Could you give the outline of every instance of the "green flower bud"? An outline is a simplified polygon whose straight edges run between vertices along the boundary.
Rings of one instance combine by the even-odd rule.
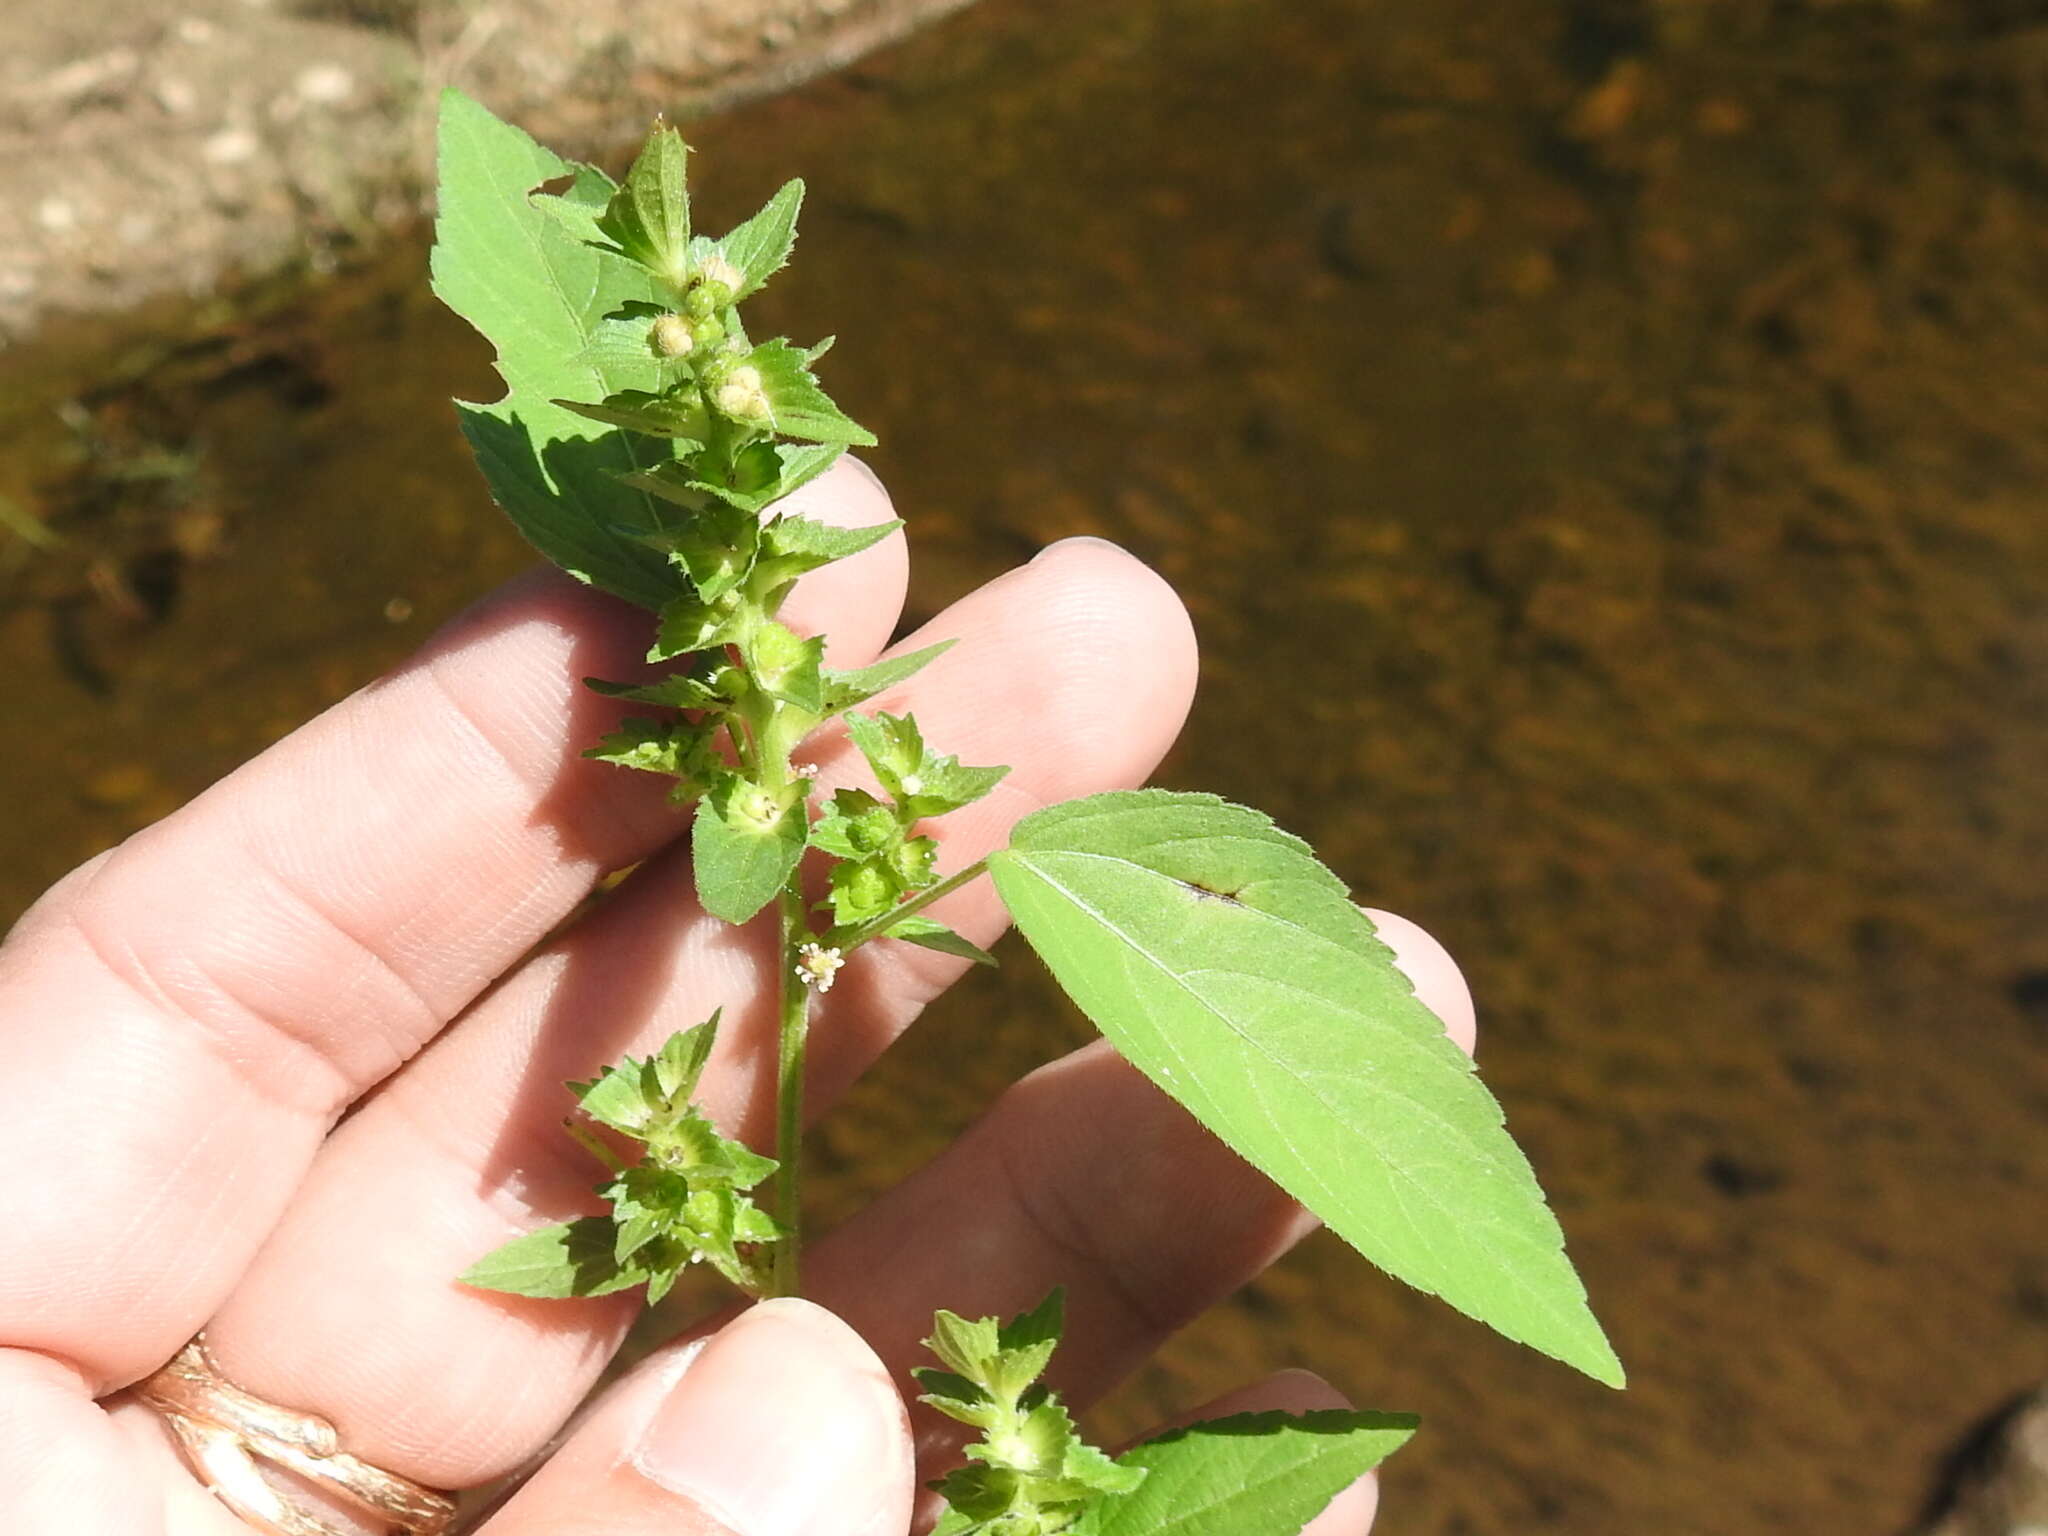
[[[733,808],[737,818],[763,829],[772,829],[780,821],[784,808],[774,795],[760,786],[750,785],[735,799]]]
[[[690,324],[690,332],[695,348],[711,350],[726,340],[726,327],[714,315],[693,319]]]
[[[887,860],[899,880],[910,890],[921,889],[932,882],[937,843],[930,837],[919,837],[904,841],[886,853]]]

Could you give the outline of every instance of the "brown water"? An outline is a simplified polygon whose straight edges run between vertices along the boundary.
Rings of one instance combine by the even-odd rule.
[[[1207,647],[1204,696],[1167,780],[1249,798],[1313,839],[1369,900],[1416,915],[1460,953],[1481,996],[1486,1071],[1545,1177],[1635,1385],[1610,1395],[1385,1282],[1332,1242],[1316,1242],[1181,1341],[1106,1412],[1114,1432],[1283,1363],[1315,1365],[1370,1403],[1422,1411],[1428,1431],[1389,1473],[1388,1532],[1899,1530],[1962,1423],[2048,1371],[2048,796],[2048,31],[2037,4],[1560,3],[986,0],[980,9],[850,76],[698,129],[715,218],[800,170],[814,187],[802,257],[763,324],[841,336],[830,384],[885,440],[877,461],[913,523],[922,613],[1062,533],[1104,532],[1161,566],[1189,596]],[[9,679],[0,909],[179,799],[405,651],[429,624],[525,560],[483,501],[441,401],[486,388],[478,347],[424,299],[417,248],[264,321],[215,331],[94,400],[104,444],[95,478],[39,409],[15,412],[0,494],[63,513],[81,546],[14,573],[0,640]],[[823,1207],[839,1215],[933,1150],[1003,1082],[1081,1034],[1020,964],[883,1066],[827,1138]],[[198,471],[109,492],[106,472],[189,440]]]

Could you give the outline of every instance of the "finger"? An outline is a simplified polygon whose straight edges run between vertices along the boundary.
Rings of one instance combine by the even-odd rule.
[[[619,711],[580,687],[583,675],[628,675],[645,644],[647,616],[557,578],[519,584],[453,626],[402,669],[323,715],[176,814],[66,879],[28,915],[0,954],[0,1162],[24,1186],[10,1206],[10,1263],[0,1267],[0,1340],[74,1361],[104,1390],[161,1363],[211,1313],[281,1209],[338,1109],[408,1056],[571,909],[603,872],[642,857],[681,825],[651,776],[626,775],[578,756]],[[867,660],[894,624],[904,569],[900,538],[810,578],[796,599],[802,622],[835,634],[848,664]],[[850,469],[815,483],[805,510],[840,521],[878,521],[889,509],[872,478]]]
[[[483,1529],[480,1536],[899,1536],[907,1529],[915,1490],[908,1420],[885,1367],[853,1331],[821,1309],[796,1299],[763,1303],[744,1313],[705,1343],[662,1361],[603,1406]]]
[[[1011,1315],[1035,1303],[1057,1284],[1067,1287],[1067,1332],[1051,1368],[1054,1382],[1076,1408],[1097,1399],[1170,1335],[1272,1263],[1315,1225],[1309,1215],[1099,1041],[1024,1078],[940,1157],[813,1249],[808,1292],[854,1325],[900,1373],[925,1362],[920,1342],[939,1306],[967,1315]],[[1443,1016],[1469,1012],[1469,992],[1440,946],[1412,924],[1384,921],[1382,931],[1424,1003]],[[919,1410],[920,1446],[942,1459],[957,1442],[942,1420]]]
[[[524,1462],[578,1402],[632,1318],[634,1298],[529,1303],[461,1286],[454,1277],[511,1235],[591,1209],[595,1164],[560,1131],[569,1100],[561,1085],[724,1009],[720,1040],[697,1096],[717,1121],[758,1147],[772,1144],[774,933],[766,923],[741,932],[705,918],[690,895],[686,852],[679,848],[639,873],[598,913],[511,977],[336,1132],[274,1239],[207,1330],[216,1356],[231,1377],[263,1397],[322,1412],[357,1454],[432,1485],[474,1486]],[[1009,820],[1046,800],[1143,780],[1172,739],[1186,708],[1195,668],[1186,616],[1162,581],[1124,554],[1098,544],[1065,545],[953,606],[905,646],[956,637],[956,646],[902,691],[932,741],[972,762],[1011,762],[1014,770],[981,820],[950,832],[949,856],[963,859],[1003,837]],[[882,944],[863,950],[813,1012],[813,1111],[901,1031],[957,961],[887,958]],[[978,938],[991,939],[1001,911],[987,896],[947,909]]]
[[[0,1530],[11,1532],[62,1532],[69,1536],[162,1536],[160,1504],[124,1442],[77,1374],[48,1356],[0,1348]]]

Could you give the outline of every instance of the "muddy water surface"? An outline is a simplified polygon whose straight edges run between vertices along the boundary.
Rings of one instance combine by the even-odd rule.
[[[1482,1000],[1485,1067],[1547,1183],[1636,1384],[1618,1397],[1498,1342],[1320,1240],[1184,1337],[1105,1411],[1117,1432],[1283,1363],[1315,1365],[1367,1402],[1422,1411],[1428,1430],[1389,1473],[1389,1532],[1891,1531],[1904,1527],[1959,1427],[2048,1370],[2048,796],[2048,28],[2001,4],[1480,5],[1477,0],[989,1],[858,73],[698,129],[713,220],[800,170],[814,187],[802,257],[763,324],[842,339],[828,382],[885,440],[876,460],[914,524],[920,615],[1063,533],[1106,533],[1160,566],[1189,597],[1207,646],[1204,696],[1166,780],[1250,798],[1314,840],[1367,898],[1423,920],[1462,956]],[[64,867],[161,811],[404,652],[438,618],[524,563],[462,462],[443,399],[488,388],[478,346],[424,300],[417,248],[262,321],[220,328],[96,398],[84,433],[55,425],[22,363],[0,493],[58,519],[73,544],[8,576],[0,905],[11,912]],[[835,1217],[928,1155],[1007,1080],[1082,1034],[1022,964],[931,1021],[828,1133],[820,1208]]]

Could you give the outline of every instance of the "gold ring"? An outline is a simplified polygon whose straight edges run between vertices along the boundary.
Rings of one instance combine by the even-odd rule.
[[[261,1462],[288,1473],[405,1536],[445,1536],[458,1512],[453,1498],[376,1467],[342,1451],[333,1425],[317,1415],[279,1407],[241,1390],[223,1376],[207,1350],[203,1334],[189,1342],[173,1360],[133,1390],[167,1421],[198,1480],[238,1517],[267,1536],[349,1536],[348,1532],[300,1506],[262,1470]]]

